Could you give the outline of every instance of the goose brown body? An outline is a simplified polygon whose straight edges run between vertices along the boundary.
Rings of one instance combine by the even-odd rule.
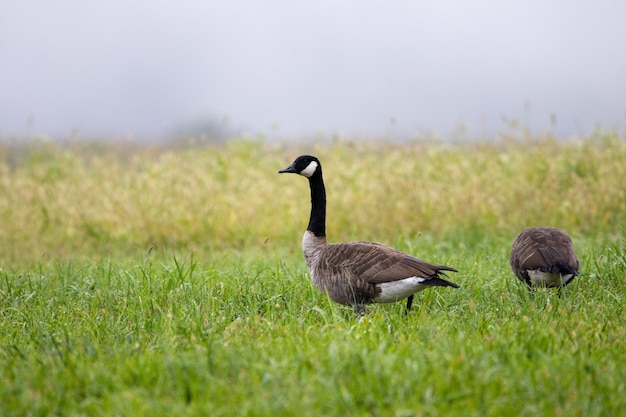
[[[327,242],[325,232],[325,192],[319,160],[314,157],[305,155],[296,159],[293,164],[279,172],[297,173],[308,178],[310,183],[312,208],[309,225],[303,236],[302,249],[313,284],[335,302],[354,307],[357,312],[363,312],[365,304],[393,302],[407,298],[407,312],[411,308],[413,294],[431,286],[449,286],[458,289],[457,285],[442,278],[446,271],[457,272],[454,268],[429,263],[382,244],[362,241],[332,244]]]
[[[560,287],[567,285],[578,275],[579,262],[576,256],[571,238],[560,229],[547,227],[532,227],[523,230],[514,240],[510,254],[510,264],[514,274],[530,288],[535,286]]]

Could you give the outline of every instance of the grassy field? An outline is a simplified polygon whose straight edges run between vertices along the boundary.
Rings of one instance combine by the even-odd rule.
[[[378,141],[275,144],[236,139],[221,145],[166,147],[133,146],[119,143],[51,143],[44,140],[0,146],[0,415],[209,416],[450,416],[593,416],[622,415],[626,409],[626,240],[626,138],[616,132],[603,132],[584,139],[559,141],[547,137],[466,144]],[[403,315],[403,303],[372,306],[364,317],[333,303],[311,286],[299,245],[310,211],[308,183],[302,178],[276,174],[301,153],[314,153],[322,160],[328,194],[328,233],[330,241],[371,240],[389,244],[423,259],[459,269],[451,278],[461,289],[430,289],[418,295],[410,316]],[[514,277],[507,262],[511,241],[521,229],[534,224],[561,227],[571,234],[581,263],[581,275],[557,297],[554,291],[540,290],[533,298]]]

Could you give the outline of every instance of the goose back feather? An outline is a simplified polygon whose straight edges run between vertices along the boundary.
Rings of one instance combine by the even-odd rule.
[[[514,240],[510,254],[510,264],[514,274],[530,288],[535,286],[560,287],[567,285],[578,275],[579,264],[571,238],[560,229],[548,227],[532,227],[523,230]]]

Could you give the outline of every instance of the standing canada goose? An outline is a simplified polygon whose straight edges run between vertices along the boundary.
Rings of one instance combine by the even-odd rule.
[[[414,293],[421,291],[430,286],[447,286],[458,288],[456,284],[442,279],[440,275],[446,276],[443,271],[457,272],[454,268],[431,264],[379,243],[355,242],[329,244],[326,239],[325,227],[326,215],[326,194],[320,161],[314,156],[304,155],[298,157],[291,165],[277,172],[294,173],[308,178],[311,192],[311,211],[309,224],[303,236],[302,249],[313,283],[321,292],[326,293],[335,302],[353,307],[357,313],[364,313],[366,304],[395,302],[407,298],[406,312],[410,311]]]
[[[513,242],[510,255],[510,264],[515,275],[531,289],[536,286],[553,287],[560,288],[570,283],[578,273],[579,263],[575,253],[571,238],[560,229],[544,227],[532,227],[523,230]]]

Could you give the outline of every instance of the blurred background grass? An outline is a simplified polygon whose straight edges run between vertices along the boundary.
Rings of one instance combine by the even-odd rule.
[[[519,138],[503,136],[499,141],[462,143],[426,142],[389,142],[381,138],[358,141],[306,141],[277,144],[260,140],[232,139],[221,144],[132,145],[127,143],[90,141],[54,142],[41,139],[18,143],[4,143],[0,148],[0,249],[4,262],[37,262],[46,258],[102,257],[140,254],[159,249],[193,251],[203,257],[225,251],[262,250],[299,251],[299,239],[307,224],[310,207],[308,185],[303,178],[279,176],[276,172],[302,153],[313,153],[322,160],[328,196],[328,233],[330,241],[371,240],[393,244],[399,240],[413,242],[417,237],[451,244],[452,248],[471,247],[487,239],[509,244],[521,228],[533,225],[559,226],[575,236],[603,240],[623,237],[626,208],[626,139],[617,132],[609,131],[578,139],[558,140],[551,137]]]

